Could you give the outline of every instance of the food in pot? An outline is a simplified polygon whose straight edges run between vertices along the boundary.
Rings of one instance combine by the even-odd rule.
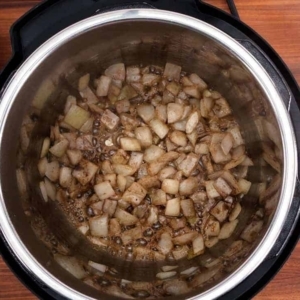
[[[86,265],[72,257],[56,254],[56,261],[78,278],[95,287],[117,296],[145,298],[152,296],[181,294],[208,281],[218,273],[227,259],[239,253],[255,240],[263,225],[264,208],[260,209],[241,235],[241,239],[234,242],[221,259],[209,260],[202,266],[195,266],[182,270],[175,263],[183,259],[191,260],[202,255],[222,241],[230,238],[239,226],[239,216],[243,209],[243,198],[250,190],[258,195],[264,195],[273,186],[262,183],[251,188],[251,183],[247,178],[247,171],[254,163],[247,153],[240,128],[226,99],[218,92],[213,90],[196,74],[185,74],[180,66],[168,62],[164,68],[156,66],[129,66],[119,63],[108,67],[101,76],[93,81],[88,73],[79,79],[78,88],[79,94],[67,96],[64,110],[43,141],[38,168],[41,179],[39,185],[41,197],[46,201],[58,201],[70,220],[92,243],[105,248],[112,253],[120,253],[126,258],[130,252],[131,259],[149,261],[172,261],[173,265],[164,267],[156,276],[161,285],[151,285],[150,290],[146,283],[127,282],[123,280],[112,286],[110,279],[111,268],[91,261]],[[279,173],[281,165],[272,147],[266,143],[262,159]],[[31,121],[21,127],[21,148],[24,153],[29,145]],[[21,193],[26,187],[25,171],[21,168],[16,171]],[[127,293],[122,289],[127,286]]]

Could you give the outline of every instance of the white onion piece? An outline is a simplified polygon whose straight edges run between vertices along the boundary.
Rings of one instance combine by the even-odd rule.
[[[144,161],[148,162],[149,163],[157,161],[165,152],[164,150],[159,147],[155,145],[152,145],[144,151]]]
[[[171,63],[166,63],[163,76],[168,79],[175,80],[179,81],[180,77],[181,70],[181,66],[176,65]]]
[[[84,76],[80,77],[78,85],[78,90],[81,91],[87,88],[90,81],[90,74],[85,74]]]
[[[233,221],[225,223],[222,227],[220,231],[220,233],[218,237],[220,240],[229,238],[231,236],[235,229],[238,223],[238,220],[233,220]]]
[[[117,208],[114,216],[119,220],[120,224],[127,226],[130,226],[135,224],[139,221],[138,220],[136,217],[129,213],[121,209]]]
[[[55,254],[54,256],[54,260],[64,269],[70,273],[75,277],[79,279],[83,279],[87,274],[85,270],[81,264],[75,257],[67,256],[59,254]]]
[[[152,162],[151,164],[150,162],[148,169],[148,173],[153,176],[156,175],[165,167],[166,163],[164,162]]]
[[[193,249],[194,255],[199,255],[203,253],[204,253],[205,248],[204,241],[202,234],[198,234],[193,240],[192,246],[193,244]]]
[[[80,95],[85,99],[87,104],[95,104],[99,102],[98,98],[97,97],[93,91],[88,87],[86,87],[86,88],[80,91]]]
[[[239,204],[241,203],[236,203],[236,205],[235,205],[233,210],[231,212],[229,216],[229,221],[234,221],[239,215],[242,209],[241,205]]]
[[[164,179],[162,183],[162,190],[169,194],[170,194],[174,195],[178,193],[179,187],[179,182],[177,180],[171,179]]]
[[[187,120],[181,120],[172,124],[173,129],[181,131],[186,132],[186,128]]]
[[[60,158],[61,157],[64,155],[67,149],[69,144],[68,140],[64,139],[62,140],[49,149],[50,152],[55,156]]]
[[[147,123],[151,121],[155,116],[155,111],[154,107],[150,104],[143,104],[139,106],[138,105],[137,111],[138,115]]]
[[[45,174],[47,167],[48,161],[46,157],[45,157],[41,159],[40,159],[38,164],[38,168],[40,176],[43,177],[45,176]]]
[[[205,225],[205,226],[204,230],[206,235],[211,237],[212,236],[218,236],[220,232],[220,224],[219,222],[214,220],[211,218],[210,218]]]
[[[114,164],[112,167],[115,173],[119,175],[126,176],[130,176],[134,174],[136,170],[134,167],[128,165],[118,164]]]
[[[84,235],[85,235],[87,234],[89,230],[89,226],[88,223],[82,223],[77,229]]]
[[[106,199],[103,206],[102,211],[107,214],[108,214],[110,218],[111,217],[114,215],[117,205],[118,204],[117,201]]]
[[[118,96],[118,100],[117,104],[120,100],[128,100],[133,98],[139,95],[137,93],[130,85],[125,85],[121,90],[120,94]]]
[[[164,232],[161,236],[159,242],[158,241],[157,247],[161,253],[165,254],[165,255],[169,253],[172,249],[173,247],[172,238],[170,234],[166,232]]]
[[[201,95],[201,94],[197,86],[186,86],[188,87],[184,87],[183,90],[186,94],[194,98],[199,99],[200,99]]]
[[[72,105],[77,105],[77,102],[75,97],[71,95],[70,94],[67,98],[64,111],[64,114],[67,114]]]
[[[171,141],[172,142],[176,145],[178,146],[185,147],[187,144],[187,139],[186,135],[182,132],[180,131],[176,131],[176,130],[172,132],[169,136],[169,137]]]
[[[81,151],[77,150],[67,150],[66,152],[69,159],[72,164],[75,165],[79,164],[79,162],[80,162],[82,158],[82,154]]]
[[[72,105],[65,117],[64,120],[64,122],[73,127],[79,130],[85,122],[89,119],[90,115],[91,114],[87,111],[76,105]]]
[[[224,198],[229,195],[231,194],[232,190],[231,188],[223,178],[218,178],[218,179],[214,181],[214,186],[215,188],[222,197]]]
[[[40,157],[41,158],[45,157],[48,152],[50,145],[50,140],[48,137],[44,139],[41,152]]]
[[[45,182],[43,181],[42,180],[39,184],[40,191],[43,198],[45,202],[48,202],[48,198],[47,191],[45,186]]]
[[[159,119],[155,118],[150,121],[150,126],[154,132],[158,135],[160,139],[162,139],[167,135],[169,131],[169,127]]]
[[[166,216],[171,216],[175,217],[179,216],[180,212],[180,199],[178,198],[173,198],[175,199],[168,200],[167,203],[165,213]]]
[[[193,201],[189,199],[185,199],[187,200],[181,200],[180,204],[181,206],[182,211],[184,216],[188,218],[188,217],[192,217],[195,216],[196,212],[195,210]]]
[[[113,79],[123,81],[125,80],[125,65],[122,63],[118,63],[113,65],[112,65],[105,70],[105,75]]]
[[[255,220],[247,226],[241,235],[241,238],[246,241],[250,243],[254,242],[258,235],[261,231],[263,227],[263,221],[259,221]]]
[[[189,153],[186,158],[178,165],[178,169],[183,172],[183,175],[187,177],[189,177],[195,168],[198,163],[199,159],[199,156],[193,153]]]
[[[125,191],[125,192],[123,195],[123,200],[124,200],[130,203],[135,206],[139,205],[143,199],[144,199],[147,193],[147,191],[139,184],[135,182]]]
[[[152,204],[160,206],[160,205],[165,206],[167,202],[166,194],[163,190],[159,189],[155,189],[150,195]]]
[[[228,130],[228,132],[230,132],[233,138],[233,146],[234,148],[244,144],[244,140],[243,140],[242,136],[238,127],[234,127]]]
[[[193,113],[192,113],[189,117],[187,121],[186,128],[186,132],[187,134],[191,134],[194,130],[198,124],[199,122],[199,115],[197,111]]]
[[[106,237],[108,234],[108,222],[109,218],[107,214],[103,214],[102,216],[97,216],[93,218],[90,218],[89,221],[90,230],[92,235],[98,237]]]
[[[211,248],[216,245],[219,241],[220,240],[216,237],[213,237],[205,241],[205,245],[207,248]]]
[[[115,192],[112,187],[110,183],[106,181],[101,183],[100,183],[94,186],[95,193],[96,193],[99,198],[99,199],[104,200],[111,197],[115,195]]]
[[[173,239],[173,243],[176,245],[184,245],[189,243],[193,241],[193,240],[197,235],[199,233],[195,232],[189,232],[191,233],[187,233],[174,238]]]
[[[206,181],[205,184],[207,194],[209,198],[215,198],[220,197],[220,195],[216,189],[215,189],[214,185],[214,181]]]
[[[102,75],[98,81],[97,92],[97,96],[101,97],[109,95],[108,94],[108,93],[112,79],[110,77],[106,76]]]
[[[132,243],[133,241],[138,239],[141,238],[142,234],[142,231],[140,226],[139,226],[132,229],[126,231],[122,233],[121,238],[124,245],[126,245]]]
[[[46,168],[45,175],[47,177],[53,182],[57,181],[59,177],[59,163],[57,161],[53,161],[53,162],[48,163]]]
[[[231,150],[233,146],[233,139],[231,135],[231,134],[227,133],[221,143],[221,148],[226,156],[227,155],[228,155]]]
[[[74,177],[83,185],[85,185],[89,183],[95,175],[98,170],[98,166],[88,161],[84,160],[82,160],[80,164],[72,173],[73,177]]]
[[[149,128],[150,127],[139,127],[135,129],[135,135],[139,142],[140,142],[141,146],[145,148],[151,146],[153,141],[152,139],[153,139],[151,131]]]
[[[102,272],[100,273],[105,273],[108,269],[108,267],[102,264],[96,263],[92,261],[89,261],[88,264],[90,266],[96,270]]]
[[[179,260],[187,256],[188,254],[189,247],[185,245],[180,248],[172,251],[172,254],[176,260]]]
[[[164,280],[172,277],[176,275],[177,274],[176,271],[170,271],[168,272],[161,272],[156,274],[156,278],[161,279],[159,280]]]
[[[59,180],[59,184],[64,188],[68,188],[71,184],[73,179],[72,176],[72,169],[67,167],[62,167],[60,170]]]
[[[167,106],[162,104],[160,104],[156,106],[156,114],[158,118],[159,119],[163,122],[166,123],[168,118],[167,111]]]
[[[199,182],[198,182],[197,178],[193,177],[189,177],[181,182],[179,187],[179,191],[180,195],[185,196],[191,195],[197,190]]]
[[[140,179],[139,179],[137,183],[144,187],[147,191],[148,190],[151,188],[159,188],[161,184],[157,176],[145,176]]]
[[[183,109],[182,105],[175,103],[169,103],[167,107],[167,119],[169,124],[174,123],[180,120],[183,114]]]
[[[249,192],[251,186],[251,182],[244,179],[240,179],[238,182],[239,188],[239,192],[245,195],[246,194]]]
[[[199,91],[205,91],[203,90],[207,89],[207,84],[196,74],[194,73],[189,76],[189,80],[201,90]]]
[[[228,216],[229,209],[227,204],[225,202],[221,201],[219,201],[216,206],[213,207],[210,212],[218,221],[223,222],[225,221]]]
[[[101,118],[101,123],[102,123],[110,130],[114,130],[119,124],[120,118],[109,110],[107,109],[106,109]]]

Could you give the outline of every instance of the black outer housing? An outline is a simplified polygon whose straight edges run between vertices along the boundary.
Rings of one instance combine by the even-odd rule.
[[[296,134],[298,150],[300,147],[300,91],[296,81],[287,67],[278,55],[265,40],[249,27],[238,19],[216,8],[197,0],[72,0],[48,0],[41,3],[18,20],[11,28],[11,40],[13,52],[12,58],[0,74],[0,91],[4,89],[9,80],[21,63],[43,43],[59,31],[76,22],[96,14],[117,9],[132,8],[155,8],[173,11],[188,15],[204,21],[220,29],[238,41],[253,54],[269,74],[284,99],[290,98],[290,113]],[[300,223],[299,215],[300,211],[300,191],[299,182],[297,182],[293,203],[284,228],[270,253],[261,265],[239,285],[218,299],[226,300],[239,299],[250,299],[264,287],[280,269],[291,253],[297,243],[300,233],[296,230]],[[18,278],[34,293],[41,299],[65,299],[49,287],[43,284],[19,262],[7,244],[0,231],[0,246],[2,257]]]

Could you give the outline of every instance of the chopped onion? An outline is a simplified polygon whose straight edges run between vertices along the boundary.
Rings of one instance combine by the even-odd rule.
[[[193,201],[189,199],[185,200],[181,200],[180,204],[181,206],[182,211],[184,216],[188,218],[188,217],[192,217],[195,216],[196,212],[195,210]]]
[[[102,272],[100,273],[105,273],[108,269],[108,267],[102,264],[96,263],[92,261],[89,261],[88,264],[90,266],[98,271]]]
[[[162,190],[167,193],[170,194],[174,195],[178,193],[179,187],[179,182],[177,180],[171,179],[164,179],[162,183]]]
[[[225,202],[221,201],[219,201],[215,207],[214,205],[214,207],[210,212],[219,222],[223,222],[227,219],[229,210],[228,206]]]
[[[238,220],[233,220],[233,221],[225,223],[222,227],[220,231],[220,233],[218,237],[220,240],[229,238],[231,236],[235,229],[238,223]]]
[[[125,81],[125,65],[122,63],[118,63],[108,67],[105,71],[105,75],[115,80]]]
[[[49,149],[50,152],[57,157],[62,157],[65,153],[68,147],[69,143],[66,139],[64,139],[62,140]]]
[[[84,268],[81,264],[75,257],[67,256],[59,254],[55,254],[54,256],[54,260],[64,269],[70,273],[75,277],[79,279],[83,279],[87,274]]]
[[[263,221],[257,221],[255,220],[247,226],[241,235],[241,238],[246,241],[250,243],[251,243],[255,240],[257,236],[261,231],[263,227]]]
[[[195,232],[189,232],[191,233],[187,233],[174,238],[173,239],[173,243],[176,245],[184,245],[189,243],[193,241],[193,240],[197,235],[197,233]]]
[[[120,144],[123,150],[128,151],[141,151],[141,146],[138,140],[133,138],[130,138],[124,137],[120,139]]]
[[[123,200],[124,200],[130,203],[135,206],[139,205],[143,199],[144,199],[147,193],[147,191],[139,184],[135,182],[125,191],[125,192],[123,195]]]
[[[45,202],[48,202],[48,198],[47,191],[45,186],[45,182],[43,181],[42,180],[39,184],[40,191],[43,198]]]
[[[203,253],[204,253],[205,246],[204,244],[204,240],[202,234],[198,234],[193,240],[192,246],[193,244],[193,249],[194,255],[199,255]]]
[[[135,129],[135,135],[139,142],[142,147],[146,148],[152,145],[153,139],[151,131],[149,128],[149,127],[144,126],[146,127],[139,127]]]
[[[152,145],[144,151],[144,161],[148,162],[149,163],[157,161],[165,152],[164,150],[159,147],[155,145]]]
[[[101,122],[110,130],[114,130],[119,124],[120,118],[109,110],[107,109],[106,109],[101,118]]]
[[[102,216],[97,216],[93,218],[89,219],[89,223],[90,229],[92,235],[98,237],[106,237],[108,234],[108,222],[109,218],[107,214],[103,214]]]
[[[40,158],[41,158],[45,157],[48,152],[50,145],[50,138],[45,138],[43,142],[41,153]]]
[[[112,187],[110,183],[106,181],[104,182],[102,182],[94,186],[95,193],[96,193],[99,198],[99,199],[104,200],[111,197],[115,195],[115,192]]]
[[[187,139],[186,135],[182,132],[180,131],[176,131],[176,130],[172,132],[169,136],[169,137],[171,141],[172,142],[176,145],[178,146],[185,147],[187,144]]]
[[[135,224],[139,221],[138,220],[136,217],[129,213],[121,209],[117,208],[114,216],[119,220],[120,224],[127,226],[130,226]]]
[[[53,161],[53,162],[48,163],[46,167],[45,176],[49,178],[52,182],[56,182],[58,180],[59,176],[59,163],[57,161]]]
[[[169,103],[167,107],[167,119],[169,124],[174,123],[180,120],[183,114],[183,109],[182,105],[175,103]]]
[[[78,90],[81,91],[87,88],[90,81],[90,74],[86,74],[80,78],[79,81],[78,86]]]
[[[180,78],[181,68],[180,66],[170,63],[166,63],[164,73],[164,77],[168,79],[175,80],[179,81]]]
[[[161,272],[156,274],[156,278],[161,279],[159,280],[164,280],[172,277],[176,275],[178,273],[175,271],[170,271],[168,272]]]
[[[229,217],[229,221],[234,221],[239,215],[242,209],[241,205],[239,204],[241,203],[236,203],[236,204],[231,212]]]
[[[196,74],[194,73],[189,76],[189,80],[194,84],[202,91],[205,91],[203,90],[207,89],[207,84]]]
[[[86,103],[89,104],[95,104],[99,102],[98,98],[97,97],[93,91],[88,87],[86,87],[86,88],[80,91],[80,95],[85,99],[86,99]]]
[[[180,212],[180,199],[178,198],[173,198],[175,199],[168,200],[166,205],[165,214],[167,216],[174,217],[179,216]]]
[[[72,175],[83,185],[85,185],[89,183],[95,175],[98,170],[98,166],[88,161],[82,160],[78,167],[74,170],[73,169]]]
[[[160,139],[162,139],[167,135],[169,131],[169,127],[159,119],[155,118],[150,121],[150,126],[154,132],[158,135]]]
[[[90,115],[91,114],[87,111],[76,105],[72,105],[65,117],[64,120],[64,122],[73,127],[79,130],[85,122],[89,119]]]
[[[101,97],[109,95],[108,94],[108,93],[112,79],[110,77],[106,76],[102,75],[104,76],[101,76],[98,82],[97,91],[97,96]]]
[[[161,252],[166,255],[167,254],[171,251],[173,247],[172,238],[170,234],[166,232],[162,234],[159,241],[157,245],[157,247],[159,250]]]

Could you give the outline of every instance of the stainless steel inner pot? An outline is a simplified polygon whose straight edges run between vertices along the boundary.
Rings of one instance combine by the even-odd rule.
[[[65,98],[59,96],[62,88],[61,78],[67,78],[69,82],[75,81],[87,71],[94,76],[99,75],[105,68],[114,63],[123,62],[127,65],[142,64],[164,65],[167,61],[183,66],[184,71],[198,73],[208,84],[226,97],[240,123],[248,152],[255,161],[255,166],[249,168],[248,178],[253,182],[267,181],[271,172],[261,158],[262,141],[268,140],[276,144],[282,160],[281,172],[277,175],[280,183],[274,193],[274,197],[265,205],[268,212],[264,222],[264,229],[254,244],[246,258],[239,261],[213,284],[178,297],[178,299],[213,299],[224,294],[236,286],[255,270],[265,258],[274,244],[284,224],[293,196],[296,178],[297,166],[295,138],[288,113],[280,96],[270,78],[254,58],[234,40],[219,30],[201,21],[179,14],[158,10],[136,9],[134,10],[120,10],[95,16],[77,23],[61,32],[46,42],[19,68],[2,93],[0,111],[0,161],[1,165],[0,228],[9,247],[25,268],[42,282],[69,299],[109,299],[111,296],[104,295],[84,284],[62,269],[53,259],[50,253],[34,234],[24,213],[17,186],[15,173],[17,152],[20,130],[23,118],[33,102],[42,109],[48,109],[48,121],[54,120]],[[245,204],[239,227],[246,227],[246,217],[253,212],[258,202],[258,197],[246,196],[243,200]],[[235,235],[224,246],[228,247],[240,237]],[[44,135],[41,130],[31,143],[35,143]],[[52,92],[57,96],[51,97]]]

